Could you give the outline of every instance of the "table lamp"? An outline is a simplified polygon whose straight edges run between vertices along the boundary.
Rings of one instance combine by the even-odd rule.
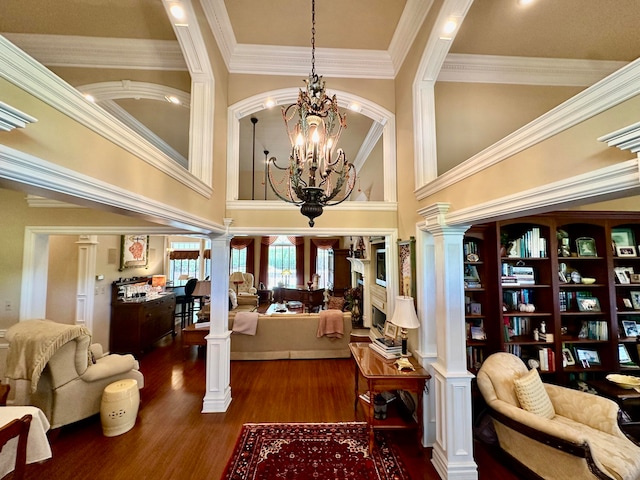
[[[397,296],[395,302],[395,308],[392,319],[389,321],[393,324],[401,328],[401,333],[402,349],[401,354],[404,358],[409,356],[407,350],[407,329],[412,329],[419,328],[420,324],[415,311],[413,298],[406,296]]]
[[[235,286],[236,288],[236,296],[238,293],[238,286],[243,283],[244,283],[244,277],[242,273],[242,272],[237,271],[237,272],[232,273],[230,280]]]

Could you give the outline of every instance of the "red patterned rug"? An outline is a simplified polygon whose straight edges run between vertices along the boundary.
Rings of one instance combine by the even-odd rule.
[[[376,432],[376,445],[372,454],[368,453],[368,429],[366,423],[262,424],[244,424],[233,453],[227,465],[222,480],[258,480],[275,479],[298,480],[314,479],[331,480],[410,480],[408,473],[396,452],[387,442],[383,434]]]

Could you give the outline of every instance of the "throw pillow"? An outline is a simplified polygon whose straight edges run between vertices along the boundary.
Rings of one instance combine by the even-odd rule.
[[[520,404],[523,409],[540,416],[551,419],[555,416],[555,412],[554,408],[538,373],[537,369],[533,369],[515,381],[514,382],[517,397]]]
[[[336,297],[330,296],[329,298],[328,305],[327,309],[335,309],[343,311],[345,300],[343,297]]]
[[[229,290],[230,311],[238,307],[238,303],[236,293],[234,290],[230,289]]]

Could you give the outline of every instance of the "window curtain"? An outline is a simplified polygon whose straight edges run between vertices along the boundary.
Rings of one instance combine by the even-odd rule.
[[[260,282],[267,286],[268,283],[268,264],[269,246],[277,240],[278,236],[263,236],[261,239],[261,244],[259,272],[258,278]]]
[[[316,273],[317,257],[317,250],[320,249],[322,250],[327,249],[335,249],[338,245],[339,239],[317,238],[312,238],[310,245],[310,262],[311,276]]]
[[[195,250],[172,250],[169,255],[170,260],[197,260],[199,257],[199,251]]]
[[[230,248],[239,250],[247,248],[246,259],[246,268],[248,273],[254,274],[255,264],[255,244],[253,238],[245,237],[233,237],[230,242]]]

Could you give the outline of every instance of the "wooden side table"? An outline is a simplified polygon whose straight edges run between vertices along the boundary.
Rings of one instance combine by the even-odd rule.
[[[427,371],[411,359],[415,371],[399,371],[392,360],[387,360],[372,350],[369,343],[350,343],[349,347],[356,364],[355,373],[355,397],[354,408],[357,412],[358,404],[362,405],[365,417],[369,427],[369,449],[372,450],[374,445],[374,429],[417,429],[419,440],[422,436],[422,397],[426,382],[430,377]],[[374,419],[374,409],[373,400],[377,393],[395,390],[417,393],[418,398],[416,407],[417,421],[407,420],[400,415],[393,404],[402,401],[399,397],[388,405],[386,419]],[[365,379],[369,395],[370,402],[363,400],[360,396],[359,380],[361,376]]]

